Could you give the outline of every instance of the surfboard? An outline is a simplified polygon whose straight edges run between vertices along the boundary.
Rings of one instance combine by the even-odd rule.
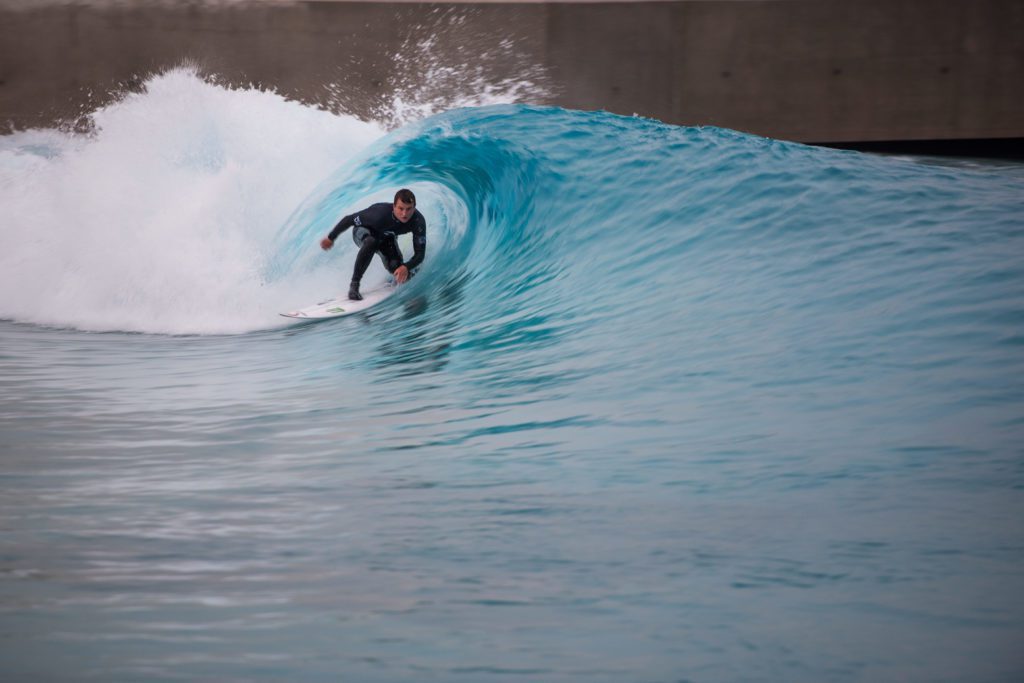
[[[397,287],[394,283],[385,283],[377,287],[362,293],[364,299],[357,301],[348,299],[346,294],[341,295],[322,301],[310,306],[285,313],[279,314],[285,317],[302,320],[317,320],[344,316],[363,311],[379,303],[390,296],[396,291]]]

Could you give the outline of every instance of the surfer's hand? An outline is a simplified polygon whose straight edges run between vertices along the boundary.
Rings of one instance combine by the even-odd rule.
[[[401,284],[405,283],[407,281],[409,274],[408,268],[403,265],[397,268],[394,272],[393,275],[398,283]]]
[[[334,242],[328,237],[326,237],[321,240],[320,245],[323,250],[328,250],[332,247]]]

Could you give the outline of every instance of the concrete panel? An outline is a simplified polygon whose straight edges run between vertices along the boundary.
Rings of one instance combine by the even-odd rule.
[[[676,65],[673,55],[677,41],[672,22],[675,7],[674,3],[601,3],[593,4],[562,3],[549,5],[546,37],[548,66],[553,79],[559,88],[559,102],[571,107],[585,110],[602,109],[629,115],[634,113],[671,122],[675,120],[673,88]]]
[[[22,11],[0,11],[0,120],[12,127],[42,126],[69,119],[111,100],[111,92],[136,87],[150,74],[188,63],[230,85],[260,84],[292,98],[365,117],[375,117],[386,109],[396,91],[415,89],[428,98],[431,89],[454,91],[484,81],[496,83],[526,75],[538,76],[542,65],[543,5],[488,5],[484,11],[475,6],[313,1],[276,4],[181,5],[169,4],[90,6],[52,6]],[[462,66],[458,73],[447,73],[441,65]],[[455,82],[461,74],[475,83]]]
[[[675,121],[712,123],[783,138],[818,141],[893,140],[1011,137],[1021,136],[1024,119],[1024,99],[1016,86],[1024,72],[1024,3],[1001,0],[857,0],[793,0],[787,3],[767,0],[737,3],[697,2],[676,4],[677,47],[673,115]]]

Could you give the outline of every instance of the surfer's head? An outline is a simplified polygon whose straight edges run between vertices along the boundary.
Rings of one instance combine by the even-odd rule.
[[[393,212],[396,219],[403,223],[407,223],[412,217],[415,211],[416,200],[412,191],[403,188],[397,192],[394,199]]]

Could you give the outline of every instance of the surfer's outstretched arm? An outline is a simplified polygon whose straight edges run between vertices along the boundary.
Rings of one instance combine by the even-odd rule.
[[[355,219],[358,213],[354,213],[343,217],[334,228],[330,231],[329,235],[321,240],[320,245],[323,250],[328,250],[333,246],[334,242],[338,236],[350,227],[355,224]]]

